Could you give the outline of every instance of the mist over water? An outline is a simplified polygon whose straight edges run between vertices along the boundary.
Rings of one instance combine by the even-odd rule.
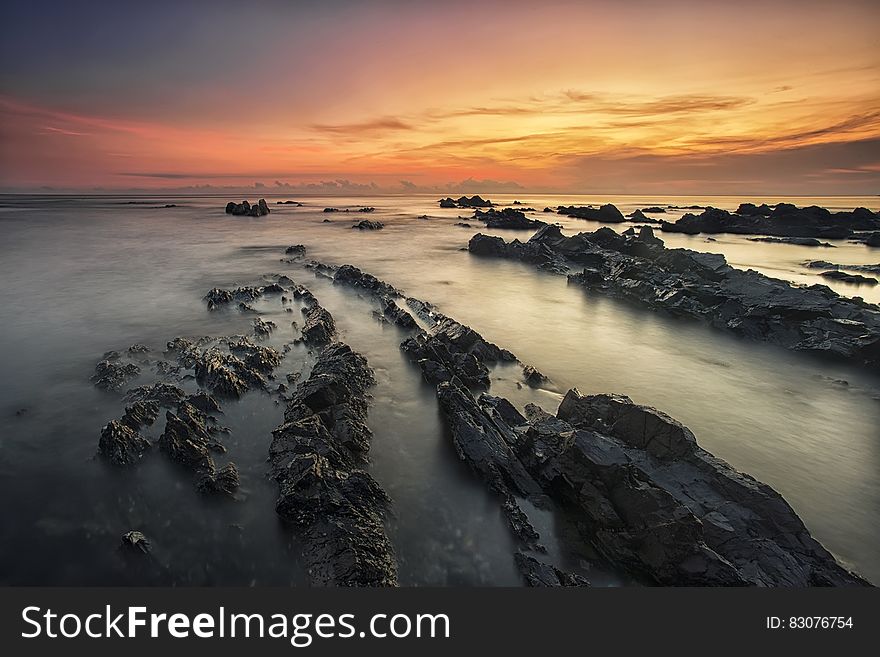
[[[532,231],[487,231],[468,211],[439,209],[435,197],[295,198],[306,206],[278,205],[267,195],[272,214],[258,219],[225,215],[226,197],[140,199],[29,197],[0,197],[0,304],[4,318],[0,335],[0,582],[7,584],[104,584],[145,583],[281,585],[303,583],[296,545],[274,515],[276,484],[265,477],[271,432],[282,420],[283,405],[267,393],[255,392],[223,405],[230,434],[222,440],[243,476],[240,500],[208,501],[195,492],[190,475],[155,453],[135,468],[118,472],[93,458],[102,426],[123,412],[120,396],[95,389],[88,380],[103,352],[141,342],[159,352],[173,337],[250,333],[252,317],[233,309],[209,313],[201,297],[211,288],[261,283],[262,274],[282,273],[309,287],[338,322],[341,339],[366,356],[377,373],[369,422],[374,432],[371,471],[395,501],[389,527],[404,585],[514,585],[520,582],[511,557],[513,545],[497,502],[458,459],[441,420],[433,390],[397,348],[405,333],[372,318],[373,302],[282,259],[287,245],[304,243],[308,260],[355,265],[436,306],[551,377],[546,390],[521,387],[517,368],[495,368],[491,392],[521,405],[535,401],[551,412],[571,386],[585,393],[616,392],[664,411],[691,428],[704,448],[782,492],[815,536],[843,562],[880,583],[880,376],[735,338],[698,324],[670,318],[588,292],[521,263],[474,257],[462,249],[476,231],[525,240]],[[743,236],[658,234],[668,246],[723,253],[732,264],[798,283],[822,283],[843,294],[880,303],[880,289],[828,281],[801,264],[819,259],[841,264],[880,263],[880,250],[833,239],[834,249],[750,242]],[[741,201],[816,204],[834,210],[878,206],[873,198],[783,199],[742,198],[574,197],[525,195],[516,198],[546,221],[561,221],[567,234],[595,230],[599,224],[539,212],[546,206],[614,202],[624,213],[652,205],[709,205],[733,210]],[[121,534],[138,528],[150,537],[162,571],[147,578],[126,568],[114,550]],[[262,317],[279,325],[267,343],[279,349],[297,335],[289,323],[301,316],[286,312],[276,297],[253,303]],[[278,381],[288,372],[308,373],[312,356],[296,345],[278,368]],[[584,569],[580,554],[560,555],[599,584],[618,584],[613,575]],[[353,231],[351,225],[364,217],[386,223],[382,231]],[[375,205],[374,214],[321,213],[323,207],[355,208]],[[683,211],[652,216],[674,221]],[[161,415],[151,435],[161,433]]]

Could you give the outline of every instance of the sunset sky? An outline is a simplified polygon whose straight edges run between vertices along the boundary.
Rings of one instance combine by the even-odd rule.
[[[536,191],[652,193],[880,194],[880,2],[833,2],[469,2],[43,2],[3,2],[0,47],[0,191],[95,189],[164,189],[202,186],[319,187],[337,179],[388,191],[455,188],[458,181],[476,179],[489,191],[517,186]]]

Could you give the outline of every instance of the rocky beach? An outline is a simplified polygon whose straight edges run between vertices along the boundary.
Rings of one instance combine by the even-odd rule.
[[[880,578],[876,514],[880,509],[877,444],[880,421],[880,311],[878,291],[880,215],[866,207],[872,200],[506,196],[485,193],[458,196],[217,198],[5,197],[0,212],[6,232],[3,303],[10,316],[0,347],[10,374],[3,384],[2,490],[5,514],[2,581],[11,584],[224,584],[350,586],[866,586]],[[830,244],[820,260],[805,238]]]

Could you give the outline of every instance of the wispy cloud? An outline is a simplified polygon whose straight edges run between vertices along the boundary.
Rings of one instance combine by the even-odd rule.
[[[312,130],[323,133],[347,135],[361,135],[366,134],[374,136],[391,132],[413,130],[411,125],[398,118],[385,116],[372,119],[361,122],[342,124],[313,124],[310,126]]]

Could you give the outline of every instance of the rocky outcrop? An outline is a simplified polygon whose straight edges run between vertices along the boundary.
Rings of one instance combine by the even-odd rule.
[[[576,206],[558,206],[557,212],[569,217],[605,223],[623,223],[627,220],[617,207],[610,203],[602,205],[598,208],[591,206],[580,207]]]
[[[305,321],[301,331],[302,341],[308,345],[317,346],[325,345],[331,342],[336,333],[335,321],[329,311],[322,307],[311,292],[300,286],[294,294],[304,300],[306,305],[303,309]]]
[[[457,199],[453,199],[449,197],[442,199],[438,201],[440,208],[482,208],[493,207],[494,204],[489,199],[483,199],[480,195],[475,195],[470,197],[462,196]]]
[[[552,565],[523,552],[518,552],[514,555],[515,563],[523,576],[527,586],[532,587],[587,587],[591,584],[587,579],[579,575],[565,572]]]
[[[547,224],[546,222],[527,218],[522,211],[509,208],[505,208],[501,210],[491,209],[485,212],[478,210],[475,211],[474,218],[485,222],[487,228],[498,229],[523,229],[536,228]]]
[[[748,238],[749,241],[771,243],[788,244],[800,246],[834,248],[834,245],[828,242],[824,242],[816,238],[804,237],[757,237],[753,238]]]
[[[533,495],[533,485],[565,508],[584,541],[616,567],[637,578],[662,585],[857,586],[867,582],[842,568],[810,535],[800,519],[777,492],[701,449],[689,429],[662,413],[618,395],[582,396],[576,389],[568,392],[554,417],[533,406],[527,408],[529,420],[485,394],[475,401],[464,390],[445,383],[441,388],[441,402],[456,444],[467,446],[467,458],[477,472],[503,490]]]
[[[843,270],[863,272],[880,274],[880,264],[838,264],[826,261],[818,260],[816,261],[809,261],[802,263],[805,267],[813,269],[834,270]]]
[[[778,203],[772,209],[766,205],[741,204],[735,213],[710,207],[698,215],[687,213],[674,223],[662,222],[662,231],[691,234],[704,233],[723,233],[768,235],[776,237],[842,239],[850,237],[857,231],[880,230],[880,216],[864,207],[846,212],[831,212],[816,205],[800,208],[788,203]]]
[[[353,229],[364,230],[380,230],[384,228],[384,224],[381,222],[368,220],[364,219],[357,223],[352,226]]]
[[[871,367],[880,362],[880,306],[840,296],[824,285],[798,286],[749,270],[744,271],[730,266],[722,255],[666,248],[647,226],[637,235],[620,235],[607,228],[566,238],[557,226],[545,226],[526,243],[511,242],[475,235],[468,246],[471,253],[520,259],[543,268],[566,266],[581,267],[581,272],[569,276],[570,282],[596,292],[630,301],[674,316],[691,318],[748,339],[764,341],[795,351],[824,355]]]
[[[860,285],[866,285],[873,286],[878,284],[878,280],[876,278],[865,276],[858,274],[853,274],[838,270],[830,270],[819,273],[819,275],[825,278],[851,284]]]
[[[271,472],[280,489],[275,511],[294,530],[302,547],[304,563],[311,583],[318,586],[395,586],[397,582],[396,558],[384,528],[384,519],[390,500],[376,481],[359,466],[366,461],[371,433],[366,424],[368,402],[367,391],[374,382],[373,373],[365,358],[346,345],[338,343],[327,347],[321,352],[309,378],[297,386],[287,407],[283,424],[274,431],[270,451]]]
[[[150,448],[150,442],[138,433],[137,429],[133,428],[128,424],[117,420],[111,420],[102,430],[98,447],[98,455],[110,463],[117,466],[129,466],[137,463]]]
[[[225,210],[227,214],[231,214],[237,216],[245,216],[258,217],[268,215],[270,210],[265,200],[261,198],[256,204],[252,205],[246,200],[241,203],[237,204],[233,202],[228,203]]]
[[[134,363],[120,361],[119,356],[115,351],[105,355],[111,358],[105,358],[98,362],[95,368],[95,372],[89,380],[98,388],[109,391],[119,391],[130,381],[140,375],[140,367]]]

